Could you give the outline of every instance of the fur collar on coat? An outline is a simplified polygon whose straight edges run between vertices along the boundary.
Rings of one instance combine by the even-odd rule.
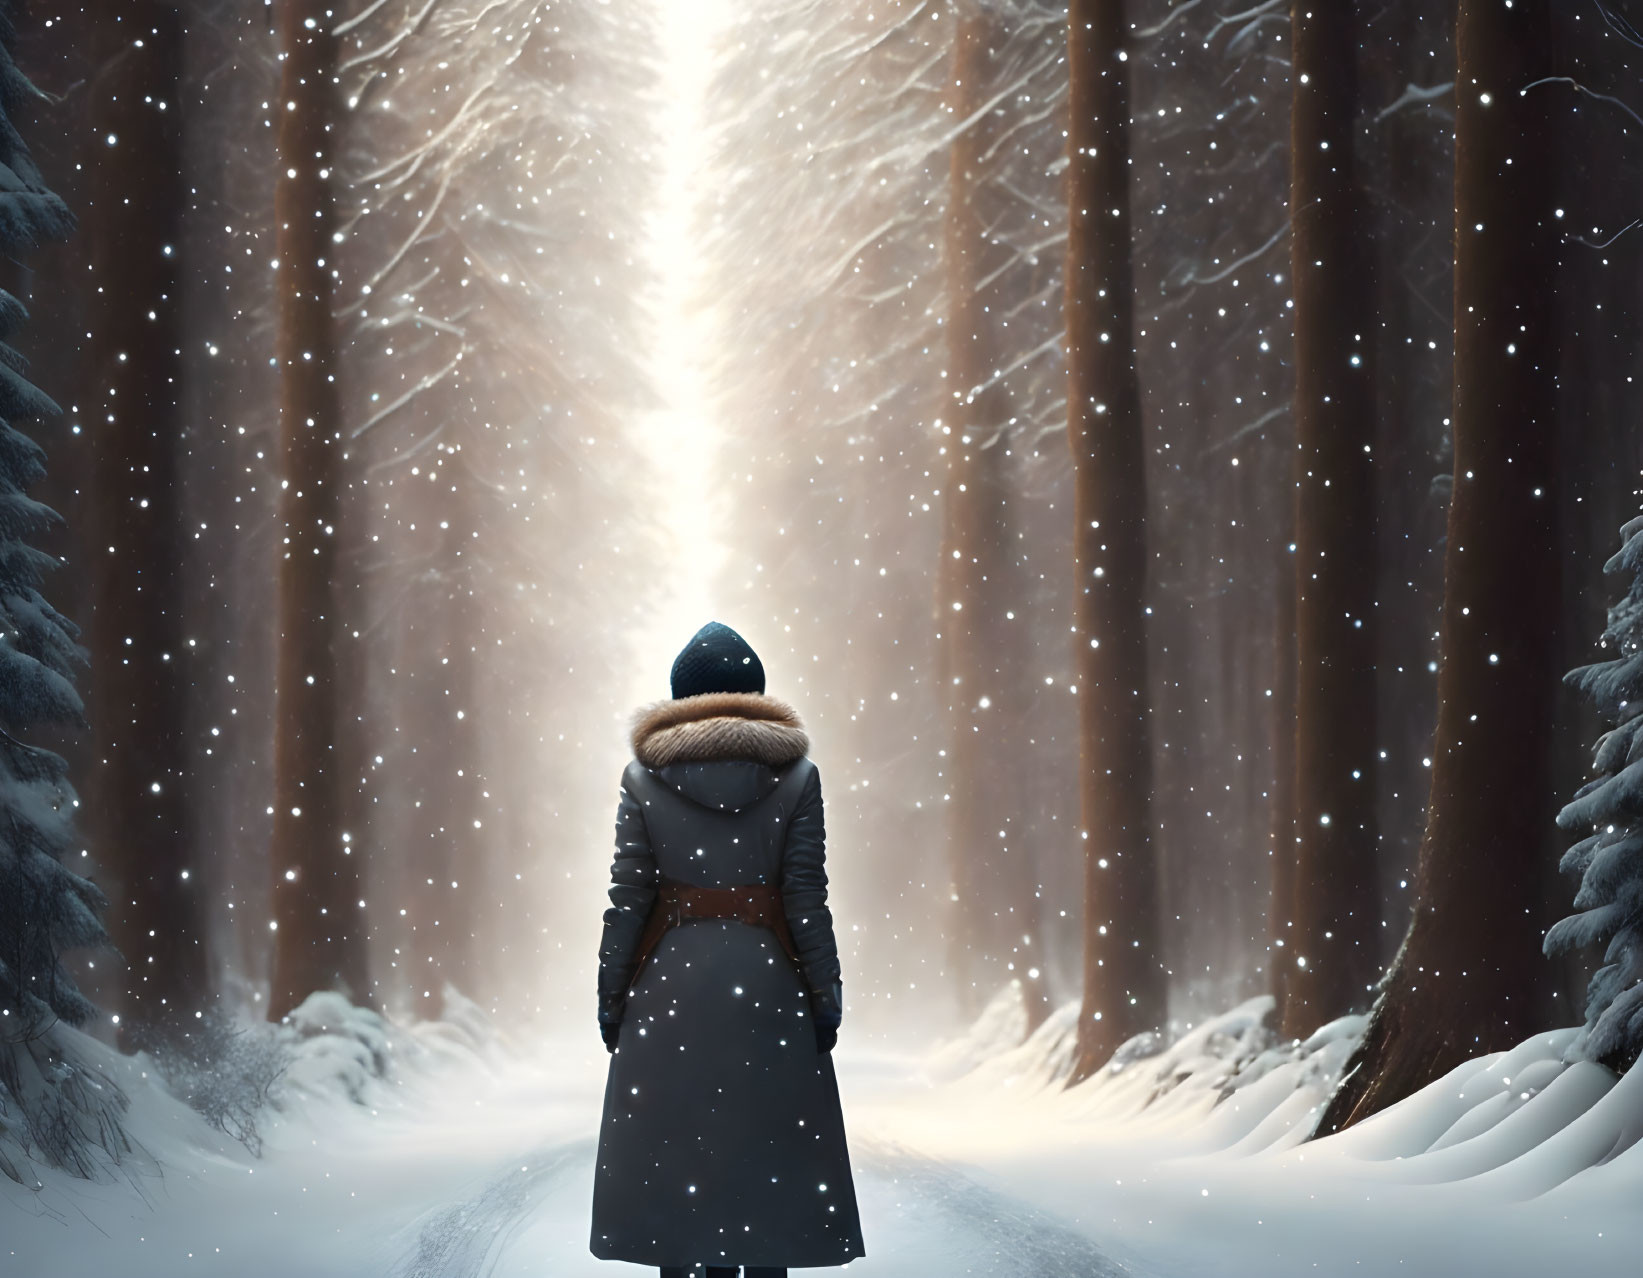
[[[722,760],[749,760],[776,767],[807,754],[809,742],[798,715],[789,704],[766,694],[739,692],[713,692],[678,699],[664,700],[643,707],[635,713],[630,737],[635,757],[646,768],[657,769],[676,763]]]

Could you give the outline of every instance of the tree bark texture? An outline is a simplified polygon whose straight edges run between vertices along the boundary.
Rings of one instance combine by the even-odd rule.
[[[1284,930],[1281,1031],[1303,1038],[1327,1020],[1367,1008],[1380,966],[1376,799],[1377,764],[1375,638],[1375,341],[1378,323],[1369,216],[1354,166],[1357,103],[1355,56],[1359,35],[1355,4],[1295,0],[1292,10],[1291,231],[1295,345],[1295,556],[1296,587],[1295,766],[1292,891]]]
[[[1269,992],[1274,995],[1276,1019],[1281,1026],[1289,996],[1289,978],[1295,969],[1291,949],[1296,856],[1294,835],[1296,762],[1295,689],[1297,662],[1295,636],[1296,586],[1292,545],[1292,512],[1286,512],[1278,535],[1274,640],[1273,685],[1267,711],[1272,757],[1272,782],[1269,797],[1269,850],[1272,860],[1267,924]]]
[[[90,86],[90,174],[86,232],[92,260],[88,323],[95,392],[85,417],[94,440],[93,497],[84,504],[91,531],[94,607],[87,635],[93,670],[87,701],[97,747],[87,804],[97,860],[111,872],[108,930],[129,965],[118,998],[122,1043],[181,1031],[212,996],[200,862],[187,802],[189,662],[184,623],[178,456],[182,442],[179,247],[185,207],[179,91],[183,26],[175,6],[150,0],[129,0],[115,13],[95,12],[93,32],[95,74]]]
[[[268,1015],[277,1020],[313,991],[331,988],[362,998],[367,988],[366,951],[356,863],[342,827],[344,768],[338,757],[338,648],[340,633],[335,584],[339,491],[344,475],[340,404],[335,380],[336,336],[331,306],[334,206],[331,172],[335,152],[336,42],[328,27],[333,15],[322,0],[282,0],[277,21],[284,58],[277,115],[278,169],[275,186],[278,312],[276,357],[281,377],[280,429],[284,486],[279,507],[283,530],[277,567],[279,640],[277,656],[275,728],[275,808],[270,858],[276,945]]]
[[[1430,784],[1429,761],[1436,718],[1436,671],[1441,623],[1444,525],[1450,456],[1447,412],[1433,412],[1434,405],[1448,398],[1452,387],[1453,151],[1449,98],[1363,123],[1354,157],[1360,188],[1374,192],[1374,248],[1381,342],[1377,355],[1376,522],[1378,740],[1387,757],[1377,759],[1378,864],[1382,909],[1379,945],[1382,966],[1389,965],[1405,930]],[[1440,58],[1453,61],[1453,8],[1404,3],[1376,23],[1381,35],[1362,49],[1359,103],[1393,103]]]
[[[1159,904],[1151,806],[1151,727],[1146,620],[1146,505],[1141,400],[1134,353],[1131,224],[1129,201],[1129,116],[1125,6],[1118,0],[1073,0],[1069,14],[1070,127],[1068,184],[1069,230],[1065,304],[1069,374],[1068,428],[1075,478],[1073,553],[1075,605],[1074,643],[1080,717],[1080,779],[1085,888],[1084,996],[1079,1021],[1077,1060],[1068,1083],[1076,1083],[1098,1069],[1127,1038],[1162,1024],[1167,990],[1160,955]]]
[[[1017,549],[1011,496],[1009,404],[998,378],[1001,298],[989,281],[1014,251],[993,238],[988,152],[996,137],[995,111],[982,112],[990,91],[991,50],[1001,35],[992,16],[981,10],[962,16],[956,30],[951,89],[952,120],[965,125],[952,142],[945,237],[949,292],[948,339],[950,400],[943,413],[946,472],[943,509],[944,523],[936,603],[940,684],[947,701],[947,822],[955,917],[948,934],[948,967],[956,979],[961,1013],[972,1017],[1001,986],[1016,978],[1023,983],[1031,1020],[1043,1019],[1043,976],[1027,978],[1036,961],[1037,910],[1034,877],[1021,818],[1026,699],[1023,597],[1013,579]]]
[[[392,864],[382,856],[384,781],[387,775],[384,736],[389,729],[387,716],[373,717],[372,658],[382,643],[381,626],[374,612],[378,587],[367,552],[370,542],[359,532],[369,524],[368,499],[372,490],[364,478],[365,466],[354,461],[361,454],[345,447],[341,461],[350,468],[351,482],[342,495],[338,515],[341,528],[352,530],[347,543],[337,546],[334,585],[337,694],[335,702],[340,781],[339,818],[348,837],[347,847],[354,879],[372,902],[359,922],[360,941],[369,954],[376,949],[377,933],[389,911],[377,890]],[[364,963],[370,983],[351,990],[356,1004],[383,1009],[380,964],[368,958]]]
[[[1554,218],[1556,161],[1552,95],[1525,88],[1550,71],[1550,16],[1547,0],[1460,0],[1457,35],[1454,489],[1448,516],[1438,720],[1426,830],[1420,851],[1413,919],[1372,1014],[1365,1037],[1319,1123],[1319,1135],[1341,1129],[1401,1100],[1467,1058],[1515,1045],[1545,1021],[1549,971],[1538,944],[1543,835],[1555,812],[1550,746],[1558,671],[1559,594],[1556,420],[1558,234]]]

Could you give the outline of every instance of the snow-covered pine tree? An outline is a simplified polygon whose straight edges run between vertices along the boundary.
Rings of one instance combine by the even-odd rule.
[[[1616,726],[1600,738],[1594,752],[1595,778],[1584,785],[1556,817],[1561,829],[1586,834],[1561,859],[1560,870],[1582,878],[1572,914],[1549,929],[1542,945],[1547,955],[1606,942],[1605,965],[1594,974],[1588,988],[1586,1027],[1573,1049],[1577,1055],[1625,1070],[1643,1053],[1643,514],[1621,528],[1621,549],[1604,565],[1607,573],[1629,572],[1633,577],[1625,596],[1610,608],[1601,644],[1613,657],[1569,671],[1564,681],[1588,694]]]
[[[43,1034],[56,1019],[79,1025],[95,1012],[59,961],[63,950],[109,945],[98,912],[108,903],[96,886],[69,869],[62,859],[78,843],[72,824],[76,798],[61,755],[21,741],[18,734],[41,722],[86,724],[82,704],[73,684],[74,666],[85,661],[76,625],[53,608],[36,588],[57,560],[28,541],[61,516],[25,493],[45,472],[42,447],[9,424],[15,420],[56,414],[61,410],[23,376],[24,361],[7,343],[27,316],[19,300],[0,289],[0,1056],[16,1044]],[[14,0],[0,0],[0,252],[13,258],[44,240],[64,238],[75,222],[63,201],[46,187],[11,119],[19,104],[42,96],[12,62]]]

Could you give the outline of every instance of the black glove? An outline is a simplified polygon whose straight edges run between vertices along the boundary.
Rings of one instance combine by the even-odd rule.
[[[608,1051],[613,1053],[616,1049],[619,1028],[625,1016],[626,1004],[626,993],[610,994],[602,992],[599,997],[598,1019],[601,1035]]]
[[[838,1029],[842,1019],[842,981],[834,981],[831,985],[809,992],[818,1050],[823,1053],[830,1053],[836,1043]]]

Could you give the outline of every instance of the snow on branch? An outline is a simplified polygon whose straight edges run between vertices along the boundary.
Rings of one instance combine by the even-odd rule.
[[[1202,451],[1207,456],[1234,446],[1250,436],[1259,434],[1269,425],[1289,412],[1291,405],[1287,403],[1281,403],[1264,414],[1234,431],[1228,436],[1209,445]]]
[[[1577,910],[1547,931],[1542,948],[1548,956],[1592,945],[1605,945],[1604,964],[1589,981],[1585,1029],[1569,1055],[1626,1068],[1643,1052],[1643,516],[1637,516],[1621,529],[1622,548],[1604,565],[1607,573],[1628,573],[1631,578],[1626,594],[1610,607],[1601,645],[1612,657],[1570,671],[1564,681],[1586,693],[1615,725],[1598,740],[1592,761],[1596,778],[1584,784],[1557,816],[1559,828],[1584,835],[1562,858],[1559,869],[1582,880],[1573,904]]]
[[[1599,241],[1589,239],[1583,236],[1575,235],[1566,238],[1587,247],[1598,250],[1606,249],[1633,230],[1643,225],[1643,218],[1634,219],[1614,234],[1606,239]]]
[[[1144,40],[1151,39],[1164,33],[1179,19],[1199,6],[1204,0],[1184,0],[1184,2],[1171,9],[1164,18],[1152,26],[1140,29],[1135,32],[1136,38]]]
[[[1375,119],[1378,124],[1407,106],[1428,103],[1439,100],[1451,93],[1454,88],[1454,81],[1449,81],[1442,84],[1426,87],[1408,83],[1399,97],[1376,113]]]
[[[1618,97],[1593,90],[1571,77],[1563,76],[1551,76],[1534,81],[1524,87],[1519,93],[1525,94],[1531,89],[1548,84],[1566,84],[1582,94],[1617,107],[1624,112],[1636,123],[1643,126],[1643,117]]]
[[[1235,14],[1223,15],[1217,18],[1204,38],[1204,43],[1207,47],[1223,30],[1235,26],[1239,28],[1228,42],[1226,52],[1232,52],[1252,38],[1264,23],[1271,22],[1289,23],[1288,0],[1267,0],[1262,4]]]
[[[1643,35],[1625,18],[1601,2],[1596,2],[1595,6],[1606,23],[1620,38],[1637,47],[1643,48]]]
[[[1198,285],[1215,283],[1228,278],[1244,266],[1257,260],[1281,242],[1288,232],[1290,227],[1289,221],[1285,220],[1267,241],[1256,249],[1221,269],[1205,275],[1198,274],[1196,268],[1191,269],[1179,287],[1188,288]]]

